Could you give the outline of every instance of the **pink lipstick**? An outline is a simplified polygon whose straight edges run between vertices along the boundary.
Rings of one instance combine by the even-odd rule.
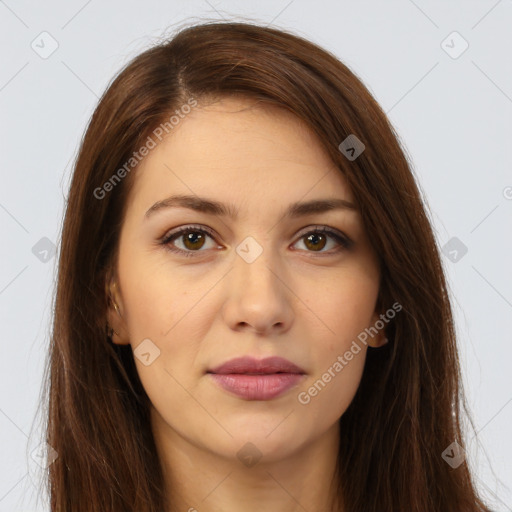
[[[280,396],[303,380],[305,373],[300,367],[281,357],[270,357],[260,360],[248,356],[233,359],[207,372],[218,385],[228,392],[247,400],[269,400]]]

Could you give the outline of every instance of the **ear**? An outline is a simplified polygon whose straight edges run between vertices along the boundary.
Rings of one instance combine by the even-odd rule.
[[[384,314],[382,314],[377,310],[372,317],[372,321],[370,330],[374,334],[368,338],[368,345],[374,348],[378,348],[383,346],[389,342],[386,335],[387,322],[390,320],[384,319],[383,321]],[[375,334],[375,330],[377,333]]]
[[[109,272],[106,279],[105,288],[107,300],[107,321],[108,325],[111,329],[112,334],[110,337],[113,343],[121,345],[126,345],[130,343],[128,332],[123,313],[124,310],[121,293],[118,286],[116,277]]]

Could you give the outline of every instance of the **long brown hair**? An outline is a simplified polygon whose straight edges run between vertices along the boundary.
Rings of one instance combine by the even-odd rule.
[[[338,493],[347,512],[403,512],[488,511],[477,494],[466,461],[453,469],[441,455],[455,441],[464,449],[460,422],[464,404],[452,314],[439,252],[411,166],[386,115],[356,75],[331,54],[308,41],[284,31],[248,23],[221,22],[193,25],[137,56],[118,75],[101,98],[82,141],[73,174],[62,232],[51,344],[47,368],[48,410],[47,441],[59,456],[49,467],[48,485],[52,512],[162,512],[173,499],[164,495],[163,479],[149,421],[149,400],[139,380],[130,346],[113,345],[105,331],[107,306],[106,279],[115,259],[126,201],[136,170],[128,171],[105,192],[97,192],[127,162],[161,123],[192,99],[198,101],[236,94],[285,108],[309,125],[351,187],[370,239],[380,259],[382,278],[378,303],[383,312],[397,301],[403,308],[390,325],[386,347],[368,350],[362,382],[349,408],[340,419],[341,441],[338,462]],[[364,143],[365,151],[351,162],[338,147],[351,133]]]

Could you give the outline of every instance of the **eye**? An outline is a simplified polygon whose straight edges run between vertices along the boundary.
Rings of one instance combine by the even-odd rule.
[[[209,249],[217,247],[219,246],[211,242],[209,246],[207,245],[208,239],[213,240],[213,232],[204,227],[190,226],[185,226],[165,235],[161,242],[161,244],[166,246],[170,251],[188,256],[194,256],[194,253],[199,252],[205,252],[200,249]]]
[[[200,252],[204,252],[209,249],[222,248],[215,241],[215,237],[213,231],[203,226],[188,225],[180,228],[167,234],[161,239],[160,243],[166,247],[169,251],[183,255],[188,257],[195,256]],[[340,232],[324,226],[315,226],[302,234],[299,239],[294,245],[303,242],[306,252],[325,254],[323,253],[332,254],[352,247],[353,241]],[[328,247],[330,241],[332,247]]]
[[[325,253],[336,253],[344,249],[349,249],[353,244],[352,240],[351,240],[340,232],[334,230],[324,226],[318,226],[302,234],[298,242],[303,242],[306,251],[310,252]],[[324,251],[324,249],[329,245],[329,241],[334,241],[334,250],[331,252],[332,246]]]

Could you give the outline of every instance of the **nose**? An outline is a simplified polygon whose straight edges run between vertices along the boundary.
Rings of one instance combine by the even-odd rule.
[[[223,310],[224,319],[231,329],[238,331],[245,331],[263,335],[281,334],[289,330],[293,322],[294,314],[291,302],[293,295],[282,267],[278,265],[276,260],[271,258],[268,250],[264,250],[262,254],[254,261],[248,262],[236,254],[233,268],[227,277],[228,281],[227,297]]]

